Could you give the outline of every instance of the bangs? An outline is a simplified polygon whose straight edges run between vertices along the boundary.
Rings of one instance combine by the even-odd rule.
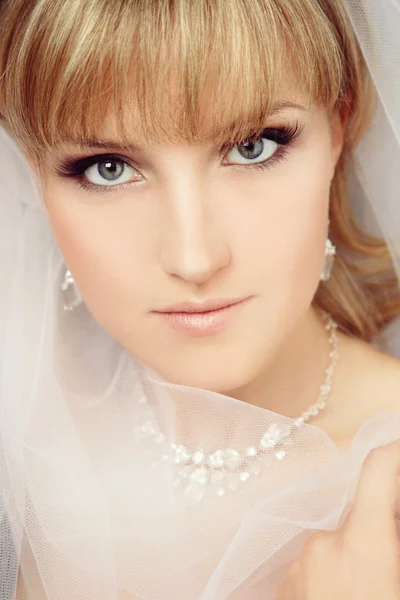
[[[6,124],[27,150],[38,153],[48,151],[66,141],[97,138],[104,127],[106,117],[112,113],[121,146],[129,145],[136,133],[153,140],[165,138],[195,143],[206,139],[218,143],[243,141],[265,128],[265,119],[290,95],[306,92],[311,101],[332,108],[344,95],[346,72],[338,34],[317,0],[124,0],[83,2],[79,0],[15,1],[17,14],[12,15],[16,25],[4,44],[1,60],[0,106]],[[135,132],[126,125],[134,121]]]

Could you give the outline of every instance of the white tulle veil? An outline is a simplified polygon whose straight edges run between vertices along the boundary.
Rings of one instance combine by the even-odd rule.
[[[178,438],[190,448],[194,439],[204,447],[237,447],[259,437],[272,423],[287,427],[291,420],[214,393],[166,384],[138,363],[97,324],[83,305],[71,313],[63,310],[60,287],[64,263],[51,233],[34,177],[14,141],[4,131],[0,131],[0,600],[14,600],[19,569],[24,577],[28,600],[268,600],[272,599],[288,564],[296,557],[306,538],[316,530],[336,527],[352,495],[361,464],[372,447],[400,438],[400,413],[380,413],[359,430],[349,454],[342,454],[324,432],[310,425],[300,429],[288,442],[290,453],[284,461],[267,458],[261,474],[246,481],[229,481],[231,493],[218,494],[218,481],[209,486],[200,502],[196,485],[186,492],[177,484],[176,465],[171,462],[170,444]],[[400,89],[400,3],[396,0],[346,0],[346,4],[380,96],[373,126],[358,148],[353,196],[360,219],[386,239],[400,277]],[[391,335],[392,351],[397,352],[395,335]]]

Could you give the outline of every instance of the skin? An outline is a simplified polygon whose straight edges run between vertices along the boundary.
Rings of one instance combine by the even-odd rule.
[[[338,115],[330,117],[322,107],[310,106],[305,110],[288,108],[266,121],[266,127],[299,122],[304,129],[285,159],[262,171],[227,165],[212,146],[148,142],[131,120],[132,141],[143,149],[130,153],[112,150],[134,164],[141,175],[131,172],[137,183],[104,194],[82,189],[73,181],[61,177],[55,172],[62,159],[71,155],[80,157],[108,152],[105,148],[92,149],[63,146],[33,165],[38,171],[49,218],[61,250],[90,311],[115,338],[168,381],[216,391],[294,417],[313,403],[326,366],[328,349],[326,331],[310,305],[320,281],[328,228],[329,190],[343,142],[343,124]],[[378,536],[386,555],[399,556],[393,533],[393,498],[399,459],[398,449],[393,460],[381,470],[367,461],[366,485],[360,485],[353,518],[336,533],[319,534],[318,543],[310,542],[299,562],[292,568],[279,600],[320,600],[329,588],[336,592],[329,597],[395,600],[398,587],[386,588],[383,595],[372,586],[367,589],[368,579],[347,577],[354,570],[361,573],[375,559],[392,583],[398,579],[398,572],[390,560],[386,565],[376,553]],[[379,410],[399,407],[400,369],[396,360],[359,341],[339,334],[341,355],[329,408],[312,422],[324,429],[341,449],[345,450],[361,424]],[[151,312],[178,302],[227,298],[246,298],[252,298],[224,331],[197,339],[175,332]],[[379,490],[383,527],[362,531],[368,515],[377,513],[374,503]],[[114,139],[113,115],[108,115],[101,138]],[[371,547],[370,557],[352,552],[353,539],[363,547]],[[308,99],[297,96],[291,100],[308,105]],[[375,460],[383,467],[384,453]],[[343,538],[346,542],[344,555],[340,551]],[[388,488],[386,500],[380,490]],[[329,569],[320,569],[325,559]]]
[[[131,174],[140,183],[101,194],[79,188],[76,182],[62,178],[54,172],[61,160],[69,155],[86,156],[108,151],[64,146],[40,161],[41,183],[50,221],[62,252],[88,307],[101,324],[119,341],[163,377],[172,382],[221,392],[267,407],[266,397],[275,398],[282,408],[282,399],[277,392],[280,382],[274,379],[273,370],[302,372],[312,358],[322,369],[304,390],[306,405],[322,372],[327,346],[323,327],[311,308],[311,302],[319,284],[328,226],[329,189],[343,140],[340,119],[330,120],[325,110],[314,106],[304,110],[288,108],[266,122],[266,126],[295,125],[298,120],[304,130],[294,142],[286,158],[263,171],[222,164],[217,147],[164,143],[155,144],[140,138],[132,121],[132,141],[144,150],[129,154],[121,150],[117,153],[136,164],[141,175]],[[199,338],[177,333],[151,312],[179,302],[252,297],[223,332]],[[114,138],[111,116],[100,137]],[[308,105],[308,99],[296,97],[296,102]],[[298,390],[299,379],[295,376],[293,381]],[[292,349],[303,347],[301,355]]]
[[[290,567],[287,579],[280,589],[277,600],[320,600],[322,597],[327,600],[336,600],[340,598],[344,600],[398,600],[400,596],[400,545],[396,527],[396,516],[398,519],[398,477],[400,473],[400,446],[398,442],[375,449],[369,456],[363,466],[353,507],[342,526],[336,531],[320,532],[309,539],[300,558]]]
[[[311,537],[306,544],[300,558],[290,566],[287,578],[279,589],[277,600],[335,600],[339,598],[345,600],[398,600],[400,596],[400,546],[396,525],[399,509],[398,486],[400,471],[400,443],[396,442],[372,451],[364,463],[360,477],[353,506],[341,527],[334,531],[319,532]],[[28,597],[22,577],[20,577],[17,594],[18,600],[27,600]],[[38,600],[45,595],[38,582],[36,591]]]

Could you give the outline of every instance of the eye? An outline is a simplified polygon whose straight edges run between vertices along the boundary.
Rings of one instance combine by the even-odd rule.
[[[122,184],[134,180],[139,180],[140,176],[137,171],[122,160],[112,159],[106,159],[93,164],[84,171],[84,177],[90,184],[98,186],[113,186]]]
[[[280,145],[275,141],[264,138],[260,138],[255,141],[249,141],[242,144],[234,146],[232,150],[226,155],[226,161],[230,164],[240,164],[245,165],[264,162],[271,158],[276,152]]]
[[[276,127],[270,127],[263,130],[258,136],[249,138],[247,141],[237,144],[231,148],[224,158],[223,165],[238,165],[257,168],[266,167],[286,156],[290,147],[303,131],[305,125],[300,125],[298,121],[293,124],[287,124]]]
[[[93,191],[104,192],[109,188],[120,186],[124,184],[137,184],[143,181],[143,176],[137,169],[129,165],[124,158],[114,155],[104,155],[104,154],[81,158],[67,157],[55,170],[58,175],[62,177],[74,180],[82,187]]]

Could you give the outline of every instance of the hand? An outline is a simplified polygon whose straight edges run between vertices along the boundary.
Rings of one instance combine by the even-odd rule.
[[[343,525],[337,531],[319,532],[312,536],[306,544],[300,559],[294,562],[289,571],[287,580],[280,589],[277,600],[400,600],[400,543],[397,535],[395,518],[400,470],[400,444],[396,442],[373,450],[365,461],[359,481],[354,504]]]

